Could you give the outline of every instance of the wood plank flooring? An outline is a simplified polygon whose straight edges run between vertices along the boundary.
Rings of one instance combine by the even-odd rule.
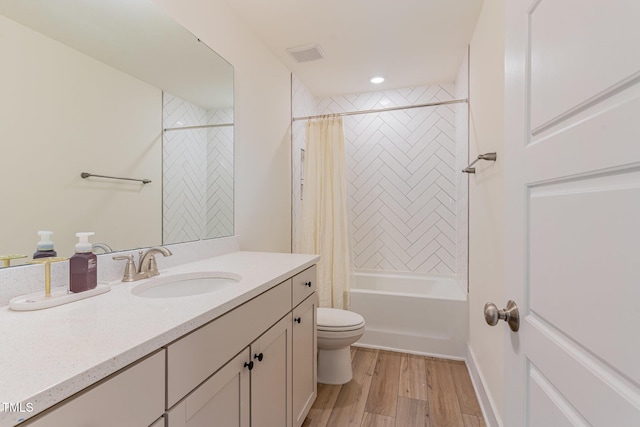
[[[318,385],[318,396],[302,427],[486,427],[466,366],[460,362],[386,351],[352,347],[353,380],[345,385]]]

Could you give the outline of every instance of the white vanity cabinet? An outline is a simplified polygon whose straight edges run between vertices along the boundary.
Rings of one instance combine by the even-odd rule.
[[[168,427],[197,427],[211,425],[249,427],[290,426],[291,378],[289,371],[291,364],[291,314],[288,314],[250,345],[242,351],[184,399],[168,411],[166,415]]]
[[[228,427],[299,427],[303,422],[316,396],[316,270],[313,266],[171,344],[167,348],[167,427],[198,427],[213,424]]]
[[[31,427],[110,427],[114,426],[151,427],[197,427],[215,425],[227,427],[300,427],[316,397],[316,266],[311,266],[167,345],[161,349],[66,400],[24,424]]]
[[[303,423],[316,398],[317,392],[317,361],[316,318],[317,298],[315,292],[295,308],[292,313],[293,321],[293,329],[292,334],[293,340],[292,391],[293,427],[300,427]]]
[[[292,278],[293,336],[292,395],[293,400],[292,407],[293,426],[298,427],[302,425],[317,395],[317,341],[316,337],[317,279],[317,267],[314,265]]]
[[[161,417],[149,427],[165,427],[165,418],[163,417]]]
[[[194,427],[210,425],[250,427],[250,373],[246,364],[250,359],[250,349],[246,348],[183,400],[166,413],[167,425],[171,427]]]
[[[251,388],[251,427],[269,427],[274,426],[291,427],[291,393],[292,337],[291,314],[288,314],[251,345],[251,352],[253,367],[250,372]]]
[[[291,278],[187,335],[179,339],[167,347],[167,410],[172,407],[240,352],[247,347],[268,329],[291,311]]]
[[[161,350],[150,356],[129,366],[68,399],[33,419],[28,421],[23,425],[31,427],[78,427],[149,426],[157,420],[164,412],[165,377],[165,351]]]

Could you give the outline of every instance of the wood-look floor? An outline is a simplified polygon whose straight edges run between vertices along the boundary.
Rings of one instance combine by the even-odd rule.
[[[302,427],[322,426],[333,427],[418,427],[485,427],[483,417],[465,364],[460,362],[379,350],[352,347],[353,380],[345,385],[318,385],[318,396]]]

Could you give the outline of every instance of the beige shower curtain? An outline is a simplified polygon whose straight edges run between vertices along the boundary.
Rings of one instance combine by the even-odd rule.
[[[346,161],[342,119],[338,117],[324,117],[318,120],[307,121],[306,152],[302,208],[302,237],[301,248],[304,253],[320,254],[321,258],[318,268],[318,283],[320,306],[345,309],[349,308],[350,259],[348,226]]]

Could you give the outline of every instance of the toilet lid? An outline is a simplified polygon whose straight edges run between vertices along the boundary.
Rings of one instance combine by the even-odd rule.
[[[317,325],[319,329],[338,329],[358,327],[364,324],[364,318],[360,315],[351,311],[329,308],[317,308]]]

